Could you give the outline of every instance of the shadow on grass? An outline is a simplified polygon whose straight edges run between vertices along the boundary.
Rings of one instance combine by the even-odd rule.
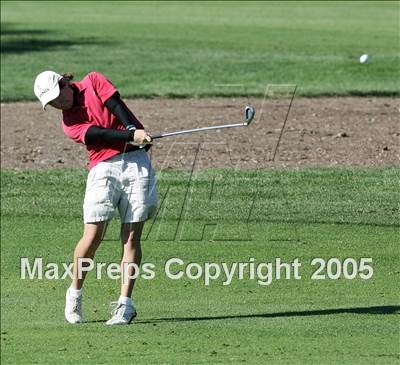
[[[1,24],[1,34],[2,38],[1,43],[1,54],[6,54],[11,53],[18,54],[30,52],[37,52],[51,50],[55,48],[69,48],[73,46],[96,44],[106,44],[106,42],[99,42],[99,40],[90,38],[82,38],[67,40],[58,40],[54,31],[42,29],[14,29],[15,25],[8,23]]]
[[[99,44],[103,44],[103,42],[87,39],[78,39],[71,41],[66,40],[36,39],[24,40],[7,40],[1,42],[1,54],[6,54],[11,53],[18,54],[32,52],[37,52],[51,50],[57,48],[69,48],[73,46]]]
[[[256,318],[268,318],[291,317],[297,317],[318,316],[342,314],[358,314],[381,315],[397,314],[400,310],[400,306],[395,305],[391,306],[385,306],[363,307],[347,308],[327,309],[304,311],[298,311],[280,312],[270,313],[248,314],[229,315],[217,316],[182,317],[160,318],[145,320],[138,320],[134,322],[137,324],[150,324],[168,322],[206,321],[211,320],[239,319]]]
[[[3,26],[2,24],[1,29],[1,35],[4,36],[27,36],[42,35],[50,32],[45,30],[29,29],[9,29],[9,27],[7,26]]]

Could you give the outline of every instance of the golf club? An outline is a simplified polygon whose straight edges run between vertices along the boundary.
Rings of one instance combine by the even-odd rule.
[[[185,130],[172,132],[167,132],[152,136],[152,140],[172,136],[188,134],[205,131],[220,129],[240,127],[245,127],[249,125],[253,119],[255,115],[255,109],[250,106],[246,106],[244,111],[245,117],[245,121],[240,123],[228,124],[212,126],[192,129]]]

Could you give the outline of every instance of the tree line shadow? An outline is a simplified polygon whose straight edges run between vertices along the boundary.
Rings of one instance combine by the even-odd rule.
[[[345,308],[325,309],[305,311],[297,311],[277,312],[267,313],[245,314],[223,315],[219,316],[173,317],[159,318],[144,320],[138,320],[134,323],[141,324],[151,324],[163,322],[183,322],[198,321],[221,320],[231,319],[266,318],[297,317],[318,316],[342,314],[344,313],[351,314],[385,315],[400,314],[400,305],[389,305],[385,306],[359,307]]]
[[[11,23],[1,23],[1,54],[17,54],[33,52],[47,51],[56,48],[67,48],[79,45],[101,44],[105,44],[108,42],[102,42],[93,38],[77,38],[68,40],[57,39],[57,34],[53,31],[42,29],[15,29],[15,25]]]
[[[152,324],[174,322],[190,322],[215,320],[246,319],[281,318],[319,316],[343,314],[375,315],[393,315],[400,314],[400,305],[388,305],[384,306],[358,307],[344,308],[322,309],[317,310],[301,311],[274,312],[270,313],[238,314],[215,316],[202,316],[180,317],[168,317],[140,320],[136,320],[134,324]],[[85,323],[101,323],[106,321],[106,319],[102,320],[85,321]]]

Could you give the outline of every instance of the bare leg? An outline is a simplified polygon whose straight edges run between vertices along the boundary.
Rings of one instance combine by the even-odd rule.
[[[98,222],[96,223],[90,223],[84,225],[84,231],[83,235],[81,239],[78,243],[75,248],[74,255],[73,276],[72,287],[74,289],[81,289],[83,285],[85,279],[86,271],[82,271],[82,277],[80,280],[78,277],[78,258],[93,258],[97,249],[99,246],[104,236],[107,226],[107,222]]]
[[[135,263],[139,267],[141,262],[142,256],[141,245],[140,241],[144,222],[139,222],[135,223],[126,223],[122,224],[121,229],[122,253],[121,268],[123,274],[123,267],[129,263]],[[121,296],[126,297],[131,297],[133,288],[135,283],[135,279],[124,278],[122,274],[121,293]],[[131,276],[135,273],[135,268],[131,266],[127,272],[128,275]]]

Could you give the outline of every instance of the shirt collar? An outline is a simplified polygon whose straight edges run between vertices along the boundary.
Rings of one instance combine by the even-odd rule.
[[[71,85],[74,95],[74,100],[73,107],[79,106],[83,106],[84,104],[83,100],[82,99],[83,94],[87,86],[82,83],[78,82],[72,82]]]

